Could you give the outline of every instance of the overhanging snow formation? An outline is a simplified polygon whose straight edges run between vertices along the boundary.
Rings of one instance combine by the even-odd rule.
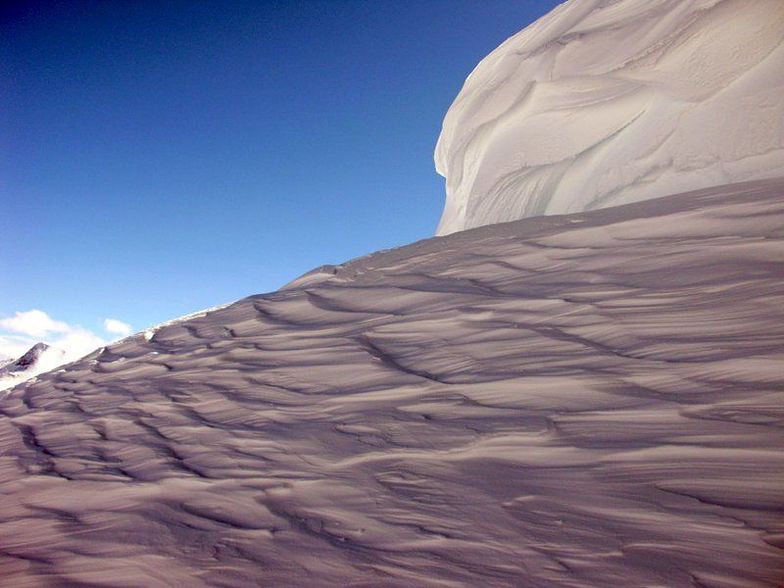
[[[436,170],[446,178],[447,199],[437,234],[528,217],[591,210],[700,188],[782,175],[784,162],[784,3],[780,0],[570,0],[502,44],[474,69],[446,116],[435,154]]]
[[[534,218],[436,238],[313,273],[279,292],[250,297],[219,310],[131,338],[14,390],[0,402],[0,577],[6,586],[510,586],[543,587],[672,586],[780,586],[784,575],[784,271],[784,180],[737,185],[570,216]]]

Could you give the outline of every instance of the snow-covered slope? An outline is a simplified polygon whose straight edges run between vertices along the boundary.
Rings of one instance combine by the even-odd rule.
[[[16,360],[4,361],[0,367],[0,390],[4,390],[60,365],[64,363],[66,355],[64,351],[55,347],[39,342],[31,347],[28,351]]]
[[[502,44],[475,68],[446,116],[435,156],[437,170],[447,178],[447,201],[437,234],[533,216],[590,210],[699,188],[781,175],[784,162],[784,3],[780,0],[571,0]]]
[[[0,403],[0,576],[8,586],[325,586],[728,587],[780,586],[784,570],[784,181],[763,181],[575,215],[542,217],[436,238],[315,272],[280,292],[248,298],[214,312],[132,337],[11,391]]]

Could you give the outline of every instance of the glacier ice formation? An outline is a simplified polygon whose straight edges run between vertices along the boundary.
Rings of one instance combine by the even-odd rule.
[[[585,211],[728,183],[779,176],[784,166],[784,4],[781,0],[570,0],[502,44],[474,69],[446,116],[435,154],[436,170],[446,178],[447,198],[437,235],[532,216]]]

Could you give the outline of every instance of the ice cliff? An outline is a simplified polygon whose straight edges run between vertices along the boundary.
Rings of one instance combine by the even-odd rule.
[[[638,201],[699,188],[782,175],[784,159],[784,3],[780,0],[570,0],[502,44],[474,69],[446,116],[435,154],[436,170],[446,178],[447,199],[437,234],[540,215],[578,212]]]

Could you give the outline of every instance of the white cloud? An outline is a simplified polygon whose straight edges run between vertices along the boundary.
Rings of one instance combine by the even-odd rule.
[[[62,321],[55,320],[42,310],[34,309],[28,311],[16,312],[13,317],[0,319],[0,356],[16,359],[38,342],[43,342],[55,348],[62,350],[62,359],[61,363],[73,361],[106,344],[106,340],[97,334],[78,325],[72,325]],[[127,326],[120,321],[116,321],[121,325]]]
[[[0,329],[37,338],[43,338],[52,333],[67,333],[71,328],[68,324],[63,322],[54,320],[41,310],[33,309],[33,310],[21,312],[16,312],[14,316],[10,318],[0,319]]]
[[[126,336],[130,335],[133,331],[131,325],[119,320],[111,318],[104,319],[103,325],[105,330],[109,333],[118,335],[122,336]]]
[[[84,356],[107,343],[104,339],[92,332],[81,327],[76,326],[70,328],[68,332],[62,336],[51,341],[46,341],[49,345],[62,349],[65,353],[64,360],[67,362],[73,361]]]
[[[16,359],[26,352],[32,345],[27,337],[22,337],[11,335],[0,335],[0,360],[7,359]]]

